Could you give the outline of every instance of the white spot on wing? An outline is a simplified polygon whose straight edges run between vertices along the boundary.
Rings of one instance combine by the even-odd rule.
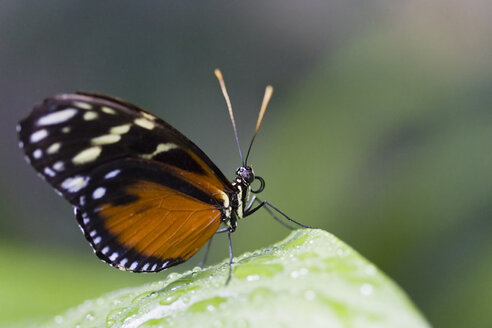
[[[157,264],[154,264],[151,269],[152,271],[156,271],[155,270],[157,266]]]
[[[22,148],[24,147],[24,143],[21,141],[19,141],[18,145],[21,149]]]
[[[89,112],[84,113],[83,118],[86,121],[88,121],[96,119],[98,116],[97,112],[91,111],[87,111]]]
[[[49,154],[53,154],[57,152],[60,148],[61,144],[59,142],[55,142],[57,143],[53,143],[50,147],[49,146],[46,152]]]
[[[106,193],[106,189],[102,187],[97,187],[99,188],[95,189],[92,195],[93,199],[98,199],[102,198],[105,194]]]
[[[92,237],[94,237],[97,233],[97,231],[95,230],[93,230],[88,234]]]
[[[138,262],[136,261],[134,261],[129,268],[129,269],[133,271],[134,270],[137,268],[138,264]]]
[[[141,270],[143,271],[147,270],[147,268],[151,265],[149,263],[145,263]]]
[[[40,149],[36,149],[33,153],[33,157],[37,159],[41,158],[42,156],[42,150]]]
[[[125,258],[121,260],[119,264],[124,267],[125,265],[128,261],[128,260],[129,259]]]
[[[110,129],[109,133],[112,134],[116,134],[121,135],[126,133],[130,130],[131,126],[130,124],[125,124],[123,125],[117,126]]]
[[[18,124],[16,126],[16,131],[19,133],[21,130],[21,126],[22,125]]]
[[[94,107],[90,104],[85,102],[76,102],[72,103],[77,107],[82,109],[89,110],[93,108]]]
[[[134,120],[134,123],[139,126],[146,129],[151,130],[155,127],[155,123],[145,118],[138,118]]]
[[[151,159],[157,155],[158,154],[164,152],[174,149],[179,147],[176,144],[172,143],[162,143],[157,146],[155,151],[153,153],[149,154],[145,154],[141,155],[141,157],[147,159]]]
[[[51,168],[47,167],[45,167],[44,169],[44,173],[49,176],[52,177],[56,176],[55,170],[54,172]]]
[[[68,108],[63,110],[51,113],[44,116],[38,119],[37,124],[37,125],[41,126],[57,124],[62,123],[70,119],[77,114],[77,110],[73,108]]]
[[[53,170],[54,169],[59,172],[64,170],[64,163],[61,161],[56,162],[53,166]]]
[[[67,126],[68,127],[63,127],[61,131],[66,134],[70,132],[71,130],[71,128]]]
[[[114,252],[114,254],[113,252],[109,258],[110,260],[114,262],[117,258],[118,258],[119,254],[118,252]]]
[[[95,160],[100,155],[102,148],[99,146],[95,146],[86,149],[78,153],[71,161],[75,164],[84,164]]]
[[[115,115],[116,113],[116,111],[111,108],[104,106],[101,109],[103,112],[108,114]]]
[[[48,131],[45,129],[41,129],[31,134],[30,139],[31,143],[35,143],[43,139],[48,136]]]
[[[153,120],[157,119],[156,118],[155,116],[149,113],[143,112],[141,112],[142,116],[143,116],[148,119]]]
[[[107,246],[103,248],[101,252],[104,254],[108,253],[109,251],[109,247]]]
[[[74,176],[76,177],[70,177],[66,179],[62,182],[61,187],[69,192],[74,193],[79,191],[87,186],[89,179],[88,177],[78,176]]]
[[[97,237],[93,239],[94,244],[96,244],[96,245],[100,243],[102,239],[100,236],[97,236]]]
[[[103,135],[92,139],[91,142],[94,145],[99,145],[110,144],[118,142],[121,138],[121,136],[116,134],[106,134],[108,135]]]
[[[111,171],[104,176],[105,179],[110,179],[115,177],[122,171],[118,169],[114,169],[116,170]]]

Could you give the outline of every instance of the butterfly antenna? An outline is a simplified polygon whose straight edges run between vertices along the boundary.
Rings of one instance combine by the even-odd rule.
[[[222,73],[219,69],[215,69],[215,71],[214,72],[219,82],[224,98],[225,98],[228,109],[232,123],[234,131],[234,133],[238,148],[242,163],[245,165],[243,158],[238,136],[237,130],[234,117],[231,103],[225,84]]]
[[[268,85],[265,90],[265,92],[263,100],[259,114],[254,134],[249,145],[245,162],[246,164],[254,141],[260,127],[262,121],[269,102],[272,96],[273,92],[273,87],[270,85]]]

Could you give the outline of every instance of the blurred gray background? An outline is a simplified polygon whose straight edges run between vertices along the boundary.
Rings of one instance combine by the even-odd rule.
[[[492,3],[488,1],[313,1],[160,1],[104,3],[73,1],[4,1],[0,3],[0,195],[0,323],[51,315],[110,290],[165,278],[166,274],[140,275],[120,272],[98,261],[78,229],[69,204],[60,198],[27,166],[17,145],[15,125],[37,103],[54,94],[79,90],[95,91],[124,98],[155,113],[179,129],[205,151],[231,179],[240,162],[225,104],[212,70],[218,67],[223,71],[235,112],[241,141],[245,149],[253,131],[265,84],[273,84],[276,90],[250,158],[256,172],[268,182],[263,196],[298,221],[324,228],[348,243],[394,279],[407,293],[433,325],[445,327],[487,327],[492,321],[492,164]],[[283,239],[289,232],[262,212],[243,221],[232,238],[236,255]],[[216,263],[227,256],[226,239],[218,237],[214,243],[209,263]],[[171,270],[182,272],[198,264],[201,252],[185,264]]]

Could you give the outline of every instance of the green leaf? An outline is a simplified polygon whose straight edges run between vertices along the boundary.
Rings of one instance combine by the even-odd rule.
[[[296,230],[284,240],[272,246],[234,258],[232,281],[225,286],[228,270],[227,261],[204,269],[196,268],[182,274],[171,273],[165,280],[134,288],[130,288],[107,294],[95,300],[88,301],[45,324],[46,327],[256,327],[430,327],[402,290],[373,265],[331,234],[321,230]]]

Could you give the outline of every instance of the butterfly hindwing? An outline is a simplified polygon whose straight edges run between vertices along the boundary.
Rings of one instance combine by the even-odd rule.
[[[77,219],[85,235],[100,258],[117,267],[134,271],[157,271],[186,260],[203,246],[219,226],[225,207],[229,207],[229,197],[232,187],[222,173],[198,147],[169,124],[136,106],[115,98],[94,94],[79,93],[59,95],[48,99],[36,106],[31,114],[19,124],[18,130],[21,148],[25,151],[26,158],[38,172],[44,178],[75,207]]]
[[[161,164],[148,162],[144,163],[139,159],[125,159],[107,163],[97,168],[92,174],[93,182],[90,183],[85,192],[80,194],[80,205],[77,209],[77,219],[86,237],[99,257],[117,268],[139,272],[158,271],[186,260],[199,250],[215,232],[219,226],[221,217],[220,204],[210,194],[179,178]]]

